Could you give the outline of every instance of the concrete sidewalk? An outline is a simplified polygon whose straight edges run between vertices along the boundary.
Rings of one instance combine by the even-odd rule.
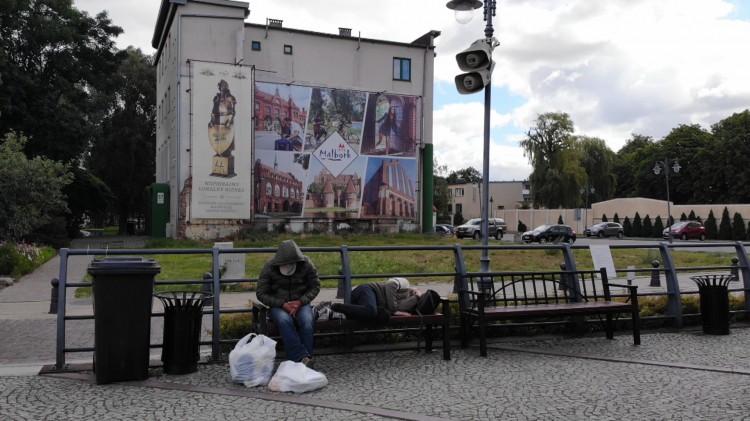
[[[443,361],[439,352],[428,354],[405,351],[316,356],[318,370],[326,374],[330,383],[325,388],[302,395],[269,392],[266,387],[248,388],[231,382],[227,362],[201,365],[197,373],[179,376],[164,374],[159,366],[152,368],[147,381],[96,385],[91,371],[38,375],[43,365],[54,363],[56,315],[49,315],[50,279],[59,276],[59,260],[54,260],[0,293],[0,419],[56,419],[60,420],[133,419],[190,420],[251,418],[258,419],[315,419],[350,420],[402,419],[413,420],[436,419],[467,420],[486,419],[613,420],[674,419],[745,419],[750,413],[750,346],[750,329],[745,325],[734,325],[729,336],[709,336],[696,329],[684,329],[678,332],[644,332],[641,346],[634,346],[627,331],[608,342],[600,332],[581,338],[541,337],[492,339],[488,358],[481,358],[474,344],[468,348],[452,347],[452,361]],[[93,323],[70,323],[65,334],[71,346],[93,340]],[[91,257],[76,256],[70,260],[68,276],[74,279],[83,277]],[[222,306],[246,306],[251,294],[226,293],[221,295]],[[90,301],[69,299],[68,312],[91,312]],[[453,285],[419,285],[447,294]],[[323,289],[318,300],[335,298],[335,289]],[[67,362],[91,364],[91,356],[81,355]],[[636,279],[638,286],[649,280]]]

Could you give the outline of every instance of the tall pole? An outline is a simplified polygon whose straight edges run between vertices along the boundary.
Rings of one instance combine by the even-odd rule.
[[[669,187],[669,170],[668,161],[666,158],[664,162],[666,185],[666,190],[668,213],[667,217],[668,231],[668,239],[669,243],[673,243],[672,227],[672,223],[670,222],[671,216],[670,188]]]
[[[482,224],[481,228],[482,246],[488,246],[489,231],[488,227],[489,221],[489,172],[490,150],[490,127],[491,105],[491,82],[484,87],[484,117],[483,150],[483,162],[482,199]],[[495,0],[484,0],[484,19],[486,23],[485,32],[485,37],[489,45],[493,45],[494,41],[493,39],[494,31],[492,23],[492,17],[494,16],[496,4]],[[490,262],[489,251],[486,247],[482,249],[482,253],[480,259],[480,272],[489,272],[489,266]]]
[[[671,217],[671,209],[670,192],[669,183],[670,161],[674,163],[672,168],[676,174],[679,172],[681,168],[679,164],[677,159],[671,160],[668,158],[666,158],[662,161],[657,161],[653,169],[654,173],[658,176],[663,168],[665,172],[666,190],[668,212],[667,216],[668,234],[668,239],[669,243],[673,243],[672,226],[670,221]]]

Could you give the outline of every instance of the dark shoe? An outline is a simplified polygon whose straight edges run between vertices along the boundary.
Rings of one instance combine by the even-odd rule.
[[[311,369],[314,369],[315,365],[315,361],[310,357],[304,357],[301,362],[302,363],[306,366]]]

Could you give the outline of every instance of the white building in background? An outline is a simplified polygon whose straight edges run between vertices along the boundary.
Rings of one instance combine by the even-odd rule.
[[[283,27],[283,15],[272,18],[250,16],[249,3],[229,0],[162,0],[152,44],[156,51],[158,115],[157,119],[156,182],[168,185],[170,210],[166,236],[180,238],[216,238],[234,234],[242,225],[283,226],[291,230],[330,227],[343,220],[387,230],[432,230],[432,132],[434,40],[440,33],[432,30],[413,42],[396,42],[364,38],[343,27],[335,35]],[[248,17],[260,23],[246,23]],[[428,172],[421,163],[430,163]]]

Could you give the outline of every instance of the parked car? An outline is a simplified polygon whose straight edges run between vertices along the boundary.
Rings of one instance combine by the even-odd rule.
[[[573,245],[576,239],[576,233],[570,226],[558,224],[553,225],[542,225],[537,227],[533,230],[523,233],[522,240],[525,243],[539,242],[540,244],[544,244],[548,242],[552,242],[563,241]]]
[[[621,224],[613,222],[602,222],[585,229],[584,233],[587,237],[596,236],[601,238],[605,237],[616,236],[619,238],[623,238],[624,234],[624,230]]]
[[[705,228],[699,221],[680,221],[671,226],[672,237],[684,240],[687,240],[691,238],[697,238],[701,241],[706,240]],[[669,238],[669,228],[663,230],[662,236],[665,240]]]
[[[455,233],[455,229],[452,225],[448,224],[436,224],[435,227],[435,232],[440,235],[454,235]]]
[[[481,218],[473,218],[456,228],[455,233],[457,238],[468,238],[481,239]],[[502,238],[507,229],[505,221],[501,218],[490,218],[488,225],[488,233],[490,237],[494,237],[499,240]]]

